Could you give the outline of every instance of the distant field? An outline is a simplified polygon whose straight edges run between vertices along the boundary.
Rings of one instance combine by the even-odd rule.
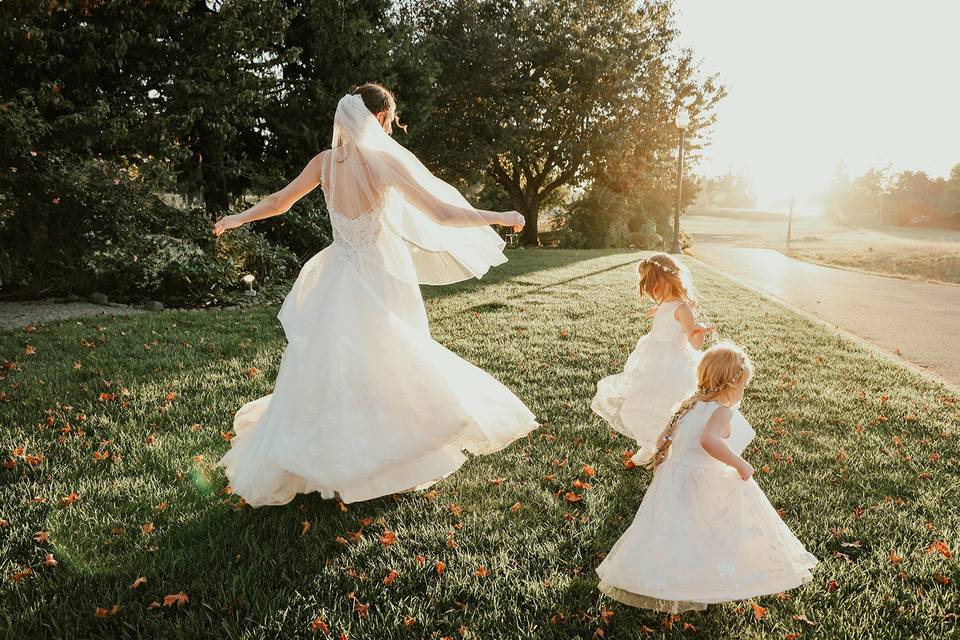
[[[786,244],[787,222],[785,215],[773,212],[741,211],[725,209],[691,209],[683,217],[684,228],[695,236],[695,243],[722,243],[737,246],[773,248],[797,258],[830,265],[910,278],[960,284],[960,231],[935,229],[890,227],[866,228],[843,225],[822,217],[794,217],[790,247]]]

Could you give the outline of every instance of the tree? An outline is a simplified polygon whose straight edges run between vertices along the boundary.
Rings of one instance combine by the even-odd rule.
[[[709,111],[724,91],[711,79],[701,83],[690,51],[676,51],[670,1],[637,4],[630,0],[562,0],[555,2],[518,0],[434,0],[424,3],[417,15],[424,43],[438,62],[434,109],[418,147],[462,187],[488,201],[506,201],[527,219],[522,238],[527,245],[538,243],[537,224],[540,207],[558,188],[603,179],[609,188],[622,192],[642,178],[656,183],[671,159],[676,142],[672,119],[682,99],[693,113],[689,139],[696,143],[697,133],[711,122]]]

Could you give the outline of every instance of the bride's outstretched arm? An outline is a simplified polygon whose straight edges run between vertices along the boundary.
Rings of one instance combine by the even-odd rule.
[[[461,207],[445,202],[429,191],[417,184],[403,164],[395,161],[389,154],[384,154],[384,159],[388,162],[396,180],[391,185],[399,190],[408,201],[437,223],[447,226],[466,227],[473,227],[493,224],[511,227],[518,231],[524,224],[524,217],[516,211],[500,212]]]
[[[311,160],[297,177],[282,189],[271,194],[243,212],[223,217],[215,223],[214,232],[217,237],[227,230],[238,227],[246,223],[279,215],[289,210],[296,202],[318,186],[321,179],[321,168],[325,151],[317,155]]]

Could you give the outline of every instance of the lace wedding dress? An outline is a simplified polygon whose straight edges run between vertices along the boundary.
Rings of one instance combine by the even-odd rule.
[[[708,603],[746,599],[785,591],[809,581],[817,561],[794,536],[753,479],[742,481],[734,469],[710,456],[699,443],[706,422],[719,405],[714,402],[700,402],[679,420],[668,459],[657,470],[634,520],[596,570],[600,577],[599,590],[617,600],[633,606],[674,612],[705,608]],[[734,410],[728,446],[739,455],[756,435],[739,410]]]
[[[533,413],[500,382],[431,339],[418,282],[463,279],[504,261],[500,239],[489,227],[443,227],[443,222],[459,223],[471,211],[424,200],[425,194],[411,194],[412,185],[377,174],[378,161],[362,136],[377,136],[376,131],[350,130],[349,117],[354,116],[366,129],[377,124],[360,102],[338,107],[338,123],[350,132],[324,158],[322,186],[332,223],[334,242],[306,263],[278,314],[288,341],[273,394],[245,404],[235,416],[231,449],[221,460],[234,491],[253,506],[285,504],[297,494],[314,491],[352,503],[429,485],[457,470],[467,460],[464,451],[480,455],[498,451],[537,427]],[[438,211],[428,212],[426,220],[411,219],[410,201],[446,211],[446,221]]]

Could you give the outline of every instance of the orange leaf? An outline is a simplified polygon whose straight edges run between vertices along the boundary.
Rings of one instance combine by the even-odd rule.
[[[44,566],[48,567],[52,567],[57,566],[58,562],[52,553],[47,553],[43,561]]]
[[[794,633],[789,633],[785,636],[785,640],[797,640],[801,635],[800,633],[792,632]]]
[[[488,573],[489,573],[485,566],[481,566],[474,572],[474,576],[484,578],[482,577],[487,577]]]
[[[462,507],[457,504],[451,504],[447,506],[449,510],[454,516],[459,517],[462,515]]]
[[[442,576],[445,570],[446,566],[444,562],[439,560],[436,564],[436,571],[439,576]]]
[[[177,592],[179,593],[166,595],[163,600],[163,606],[168,607],[172,607],[173,605],[182,606],[188,602],[189,598],[187,594],[183,592]]]
[[[895,551],[891,550],[888,555],[889,559],[892,564],[896,565],[902,561],[903,557],[896,555]]]
[[[415,557],[416,562],[421,566],[424,566],[426,560],[424,556],[419,555]]]
[[[17,582],[33,574],[33,569],[27,567],[9,577],[12,581]]]
[[[383,584],[388,586],[392,584],[398,576],[398,571],[392,569],[389,574],[383,579]]]
[[[594,468],[588,464],[583,464],[583,471],[587,476],[591,478],[595,477],[596,472]]]
[[[341,536],[337,536],[335,539],[336,542],[343,545],[347,545],[349,544],[348,540]]]
[[[148,522],[140,525],[140,527],[142,534],[148,534],[155,531],[155,527],[152,522]]]
[[[169,403],[176,399],[177,395],[177,393],[172,391],[169,391],[165,396],[164,400]]]
[[[592,489],[592,485],[590,483],[584,482],[578,479],[573,481],[573,487],[584,490],[588,490]]]
[[[951,583],[951,579],[948,577],[938,573],[933,573],[933,579],[941,585],[946,586]]]
[[[605,624],[609,624],[611,619],[615,614],[615,612],[604,607],[602,607],[600,611],[600,615],[603,620]]]
[[[568,491],[564,496],[564,499],[568,502],[575,503],[573,502],[578,502],[582,500],[582,496],[579,495],[572,491]]]
[[[520,511],[520,510],[522,506],[520,502],[516,502],[510,507],[510,511],[515,513]]]
[[[404,627],[410,627],[416,624],[416,619],[409,615],[405,615],[403,623]]]
[[[835,580],[831,580],[826,583],[825,588],[826,591],[831,592],[835,591],[839,588],[839,583]]]
[[[947,558],[951,558],[953,554],[952,553],[946,543],[942,541],[937,541],[928,546],[926,553],[932,553],[937,552]]]
[[[310,626],[311,632],[315,634],[319,631],[322,631],[323,633],[328,634],[330,630],[326,622],[322,618],[318,617],[312,621]]]
[[[131,590],[135,590],[147,582],[147,577],[141,576],[134,580],[130,587]]]
[[[397,534],[391,531],[385,530],[381,536],[380,541],[382,545],[387,546],[393,545],[397,539]]]
[[[256,367],[249,367],[247,371],[246,370],[246,375],[247,379],[251,379],[256,376],[259,371]]]
[[[79,496],[75,491],[71,491],[71,492],[68,496],[61,498],[61,506],[68,506],[77,500]]]
[[[759,620],[765,617],[766,613],[766,609],[763,607],[752,601],[750,602],[755,620]]]
[[[439,490],[434,489],[423,493],[423,497],[429,501],[431,501],[435,499],[439,496],[440,492]]]
[[[39,531],[34,534],[33,539],[39,543],[44,543],[48,542],[50,533],[49,531]]]
[[[302,524],[301,537],[306,535],[310,530],[312,525],[309,521],[304,521]]]

